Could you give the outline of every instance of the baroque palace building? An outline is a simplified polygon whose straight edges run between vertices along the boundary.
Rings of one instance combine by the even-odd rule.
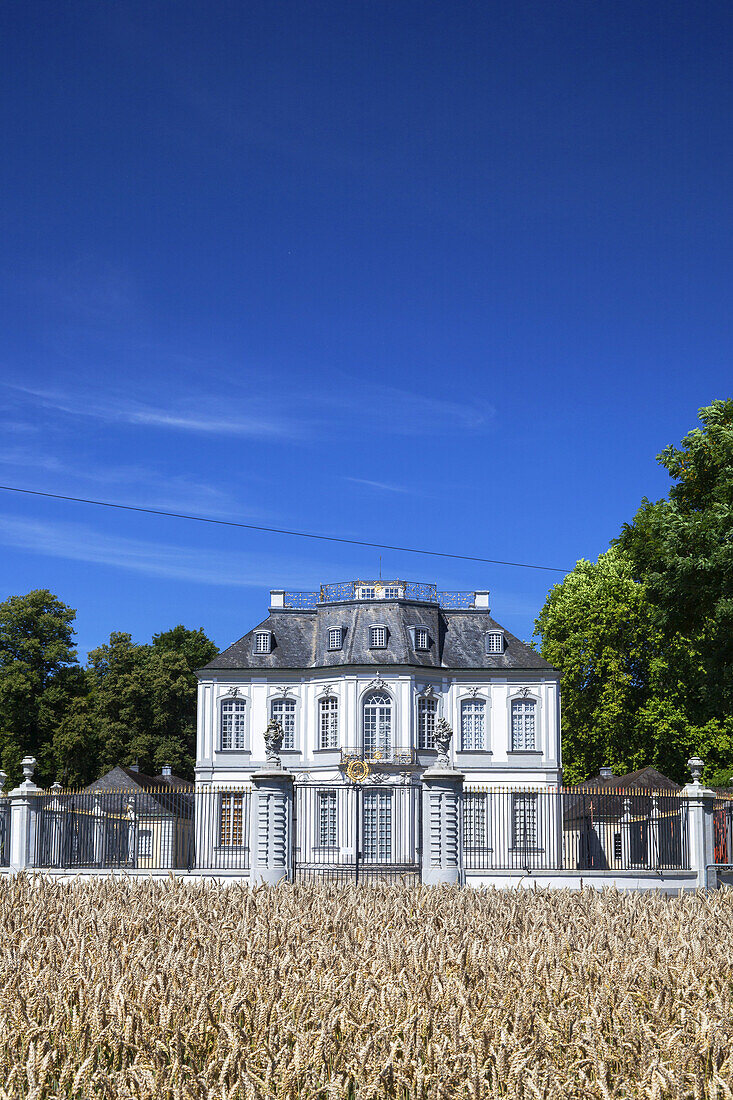
[[[413,773],[414,780],[437,760],[433,737],[437,720],[445,718],[453,730],[449,762],[476,784],[547,787],[559,783],[561,775],[559,673],[491,617],[488,591],[440,592],[433,584],[378,580],[323,585],[318,592],[271,591],[268,616],[199,672],[196,787],[243,784],[265,763],[264,733],[270,719],[277,719],[284,731],[282,762],[297,777],[323,782],[342,780],[350,760],[362,759],[388,783],[391,775]]]

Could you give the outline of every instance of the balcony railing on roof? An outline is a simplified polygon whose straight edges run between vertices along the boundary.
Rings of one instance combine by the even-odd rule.
[[[438,592],[436,585],[419,582],[408,582],[400,580],[383,580],[361,580],[322,585],[319,591],[297,591],[284,593],[284,606],[289,608],[308,609],[327,603],[355,600],[359,598],[367,598],[359,595],[362,589],[374,589],[374,599],[392,598],[384,596],[386,591],[397,589],[401,598],[423,602],[438,603],[442,606],[453,609],[470,608],[474,606],[474,592],[462,591],[453,592],[447,591]]]

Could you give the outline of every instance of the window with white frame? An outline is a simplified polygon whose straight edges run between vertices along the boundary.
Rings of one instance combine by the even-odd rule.
[[[485,734],[486,702],[482,699],[475,698],[461,701],[461,751],[479,751],[486,749]]]
[[[485,634],[485,650],[487,654],[500,654],[504,652],[504,634],[500,631],[492,631]]]
[[[370,648],[385,648],[387,645],[387,627],[379,625],[370,627]]]
[[[421,651],[428,650],[429,646],[429,637],[428,630],[423,627],[414,627],[414,646],[416,650]]]
[[[220,815],[219,846],[224,847],[241,847],[243,843],[243,818],[244,798],[243,794],[220,794]]]
[[[536,751],[536,701],[529,699],[514,699],[511,705],[511,742],[513,751]]]
[[[138,832],[138,857],[152,857],[152,830],[145,829]]]
[[[384,586],[382,594],[384,599],[396,599],[401,597],[401,589],[397,586]]]
[[[363,747],[365,755],[379,751],[385,752],[391,750],[392,744],[392,699],[386,692],[372,692],[365,697],[363,705]]]
[[[538,848],[537,831],[537,795],[524,793],[512,795],[513,848],[518,849],[534,849]]]
[[[268,631],[255,631],[255,652],[258,654],[266,654],[271,652],[271,633]]]
[[[318,846],[324,848],[337,848],[337,791],[321,791],[318,796],[319,800],[318,811]]]
[[[368,863],[389,862],[391,858],[392,842],[392,792],[388,790],[364,790],[363,795],[363,816],[362,847],[364,861]]]
[[[435,749],[434,737],[437,712],[437,700],[429,697],[418,697],[418,749]]]
[[[464,797],[464,845],[466,849],[473,849],[486,847],[488,842],[487,829],[487,805],[488,795],[484,793],[467,793]]]
[[[222,750],[245,750],[246,742],[246,701],[239,699],[224,699],[221,704],[221,736],[220,741]]]
[[[339,738],[338,723],[338,699],[332,696],[326,696],[319,701],[319,719],[320,739],[319,744],[321,749],[334,749],[338,747]]]
[[[295,726],[296,704],[295,700],[287,698],[273,700],[272,706],[272,718],[279,722],[283,730],[283,749],[295,749]]]
[[[358,591],[358,595],[360,599],[374,599],[376,595],[375,587],[371,586],[362,586]]]
[[[328,650],[341,650],[343,642],[343,629],[339,627],[339,628],[330,629],[328,633]]]

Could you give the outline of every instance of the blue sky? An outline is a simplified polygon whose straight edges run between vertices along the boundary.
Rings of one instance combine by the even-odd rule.
[[[669,481],[653,457],[694,425],[698,407],[731,394],[733,182],[732,7],[727,3],[524,2],[200,2],[28,0],[2,7],[0,74],[3,157],[0,172],[0,481],[10,485],[330,534],[567,568],[604,550],[644,496],[663,496]],[[0,494],[0,598],[46,586],[77,609],[81,653],[121,628],[141,640],[182,620],[225,646],[262,618],[270,587],[302,587],[376,573],[377,551]],[[490,587],[494,616],[525,639],[555,574],[384,552],[383,573],[460,589]]]

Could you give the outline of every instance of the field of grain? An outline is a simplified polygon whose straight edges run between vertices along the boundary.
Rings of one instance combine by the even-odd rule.
[[[614,893],[510,892],[388,887],[282,887],[274,889],[105,880],[74,885],[7,878],[0,881],[0,1098],[14,1098],[348,1097],[653,1097],[733,1097],[733,892],[671,898]]]

